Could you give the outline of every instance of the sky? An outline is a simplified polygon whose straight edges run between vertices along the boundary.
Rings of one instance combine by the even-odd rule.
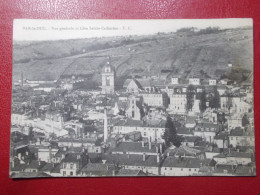
[[[242,27],[247,26],[253,26],[253,20],[249,18],[239,19],[232,18],[234,19],[169,19],[147,20],[49,20],[27,19],[15,19],[13,27],[13,40],[18,41],[34,41],[55,40],[78,39],[85,38],[118,36],[137,35],[146,35],[155,34],[159,32],[174,32],[178,29],[186,27],[193,27],[201,29],[209,27],[220,27],[221,29]]]

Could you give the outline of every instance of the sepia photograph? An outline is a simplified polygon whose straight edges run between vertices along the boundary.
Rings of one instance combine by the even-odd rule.
[[[253,35],[253,20],[248,18],[232,18],[230,19],[174,19],[140,20],[53,20],[15,19],[13,23],[13,47],[12,100],[10,142],[10,163],[9,174],[10,178],[64,177],[103,177],[190,176],[256,176],[255,151],[254,104],[253,86],[254,74]]]

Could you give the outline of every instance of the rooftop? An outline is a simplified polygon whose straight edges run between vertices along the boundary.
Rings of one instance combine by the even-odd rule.
[[[200,168],[200,160],[195,158],[190,158],[178,157],[168,156],[164,161],[162,164],[162,167],[170,167],[187,168]]]

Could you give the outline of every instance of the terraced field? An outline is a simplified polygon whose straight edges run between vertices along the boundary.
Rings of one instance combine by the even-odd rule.
[[[138,75],[160,75],[165,69],[172,75],[179,75],[184,78],[195,74],[203,77],[202,71],[206,72],[208,77],[220,76],[216,72],[225,72],[228,68],[228,64],[233,64],[233,67],[237,67],[251,71],[253,70],[253,62],[252,29],[245,28],[228,30],[216,33],[197,35],[178,34],[174,33],[145,36],[119,37],[109,38],[71,40],[65,41],[64,40],[26,43],[14,43],[14,48],[13,81],[19,80],[22,71],[25,78],[32,80],[54,80],[63,75],[69,76],[76,75],[93,75],[93,79],[99,81],[99,76],[101,69],[107,60],[108,55],[111,59],[111,63],[115,68],[117,77],[123,77],[138,73]]]

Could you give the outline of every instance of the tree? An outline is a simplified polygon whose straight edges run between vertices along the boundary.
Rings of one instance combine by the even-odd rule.
[[[242,126],[245,127],[248,125],[249,125],[249,120],[246,114],[245,113],[242,119]]]
[[[194,104],[194,101],[195,89],[193,85],[189,85],[187,88],[186,98],[187,102],[187,106],[186,107],[187,111],[191,111]]]
[[[213,93],[213,94],[210,99],[209,104],[209,105],[211,108],[215,108],[216,109],[220,107],[220,96],[218,91],[217,90],[217,86],[214,86]]]
[[[221,131],[224,131],[224,125],[226,121],[225,114],[223,111],[222,113],[218,113],[217,116],[218,121],[221,125]]]
[[[166,146],[174,145],[174,146],[178,147],[180,146],[182,141],[182,137],[178,136],[177,133],[176,129],[172,120],[171,117],[168,116],[166,122],[165,127],[165,131],[163,137],[163,138],[165,141]]]
[[[206,109],[206,92],[204,88],[203,90],[200,97],[200,103],[199,107],[201,112],[204,112]]]
[[[232,98],[230,94],[229,94],[227,98],[227,101],[226,106],[229,111],[229,115],[230,113],[231,107],[233,106],[232,103]]]

